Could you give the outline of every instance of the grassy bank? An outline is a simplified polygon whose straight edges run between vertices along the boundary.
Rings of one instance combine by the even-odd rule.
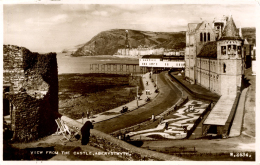
[[[92,115],[99,113],[112,109],[125,104],[135,99],[136,93],[136,86],[139,85],[139,95],[143,91],[142,87],[140,77],[129,77],[129,75],[105,74],[63,74],[59,76],[59,113],[74,119],[78,119],[82,117],[83,111],[86,115],[88,110]]]
[[[249,85],[247,94],[245,103],[245,107],[243,129],[242,131],[246,134],[251,136],[255,137],[255,111],[256,105],[255,101],[256,95],[256,76],[254,75],[252,75],[252,68],[250,68],[246,70],[245,74],[245,78],[249,81],[250,85]]]

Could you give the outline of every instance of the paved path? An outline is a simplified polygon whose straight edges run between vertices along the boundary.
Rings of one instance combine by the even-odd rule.
[[[156,86],[155,88],[154,85],[156,80],[154,78],[154,82],[151,81],[151,78],[149,78],[149,73],[147,73],[142,76],[142,79],[145,90],[143,92],[142,90],[142,95],[141,95],[139,100],[138,101],[136,100],[130,102],[126,104],[110,110],[94,115],[94,118],[89,118],[91,119],[85,118],[83,119],[83,123],[84,123],[88,120],[93,121],[94,119],[95,123],[96,123],[116,117],[122,115],[122,113],[120,112],[124,106],[127,106],[129,111],[131,111],[135,110],[144,105],[147,103],[149,103],[144,100],[148,97],[147,96],[152,100],[156,97],[158,93],[155,93]],[[146,95],[146,90],[151,90],[149,95]],[[82,119],[78,119],[77,121],[82,123]],[[146,82],[148,82],[148,85],[146,85]]]
[[[239,104],[238,104],[234,119],[231,127],[229,136],[232,137],[239,136],[241,133],[242,126],[243,120],[244,110],[246,95],[248,88],[245,88],[242,92],[241,96],[240,97]]]
[[[153,114],[156,116],[163,112],[174,105],[179,99],[182,95],[180,91],[171,82],[166,78],[167,72],[163,72],[159,74],[158,73],[157,79],[158,77],[158,83],[159,93],[157,97],[147,104],[143,106],[138,108],[137,110],[126,113],[125,114],[112,119],[97,123],[94,124],[94,128],[100,131],[107,133],[109,133],[125,128],[141,123],[150,118]],[[157,76],[153,75],[153,79],[155,80]]]

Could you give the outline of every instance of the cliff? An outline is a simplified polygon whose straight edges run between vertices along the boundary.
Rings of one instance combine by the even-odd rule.
[[[76,56],[85,56],[106,55],[112,55],[116,53],[118,49],[125,48],[126,33],[125,32],[126,29],[114,29],[110,30],[101,32],[95,36],[89,41],[81,46],[71,55]],[[128,37],[130,48],[136,48],[141,45],[152,48],[156,48],[179,49],[184,49],[186,44],[185,45],[185,40],[186,32],[156,32],[144,31],[132,30],[128,30]]]

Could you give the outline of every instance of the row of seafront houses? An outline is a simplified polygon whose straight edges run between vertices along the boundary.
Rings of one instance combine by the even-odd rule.
[[[241,87],[241,83],[245,68],[251,67],[252,60],[252,68],[254,73],[254,62],[256,58],[256,49],[244,38],[236,27],[232,17],[224,17],[222,20],[213,22],[213,28],[209,23],[205,22],[188,24],[188,28],[186,34],[186,47],[185,52],[176,52],[164,50],[162,54],[156,54],[152,52],[144,55],[138,60],[141,67],[160,68],[174,68],[185,69],[185,76],[188,81],[193,84],[197,84],[208,89],[222,96],[215,106],[210,114],[204,123],[203,129],[206,133],[208,129],[212,130],[216,130],[216,134],[226,135],[227,131],[225,126],[234,103],[237,92]],[[28,141],[42,137],[54,132],[56,129],[55,119],[58,115],[58,77],[56,55],[55,53],[44,55],[33,53],[26,49],[16,46],[4,45],[3,64],[3,117],[6,125],[10,125],[10,130],[13,131],[13,139],[20,141]]]
[[[171,49],[157,48],[142,48],[138,47],[140,48],[132,48],[118,49],[118,50],[116,54],[116,55],[131,56],[135,56],[139,57],[137,56],[150,55],[174,55],[178,56],[180,55],[184,56],[185,52],[184,50],[175,50]]]

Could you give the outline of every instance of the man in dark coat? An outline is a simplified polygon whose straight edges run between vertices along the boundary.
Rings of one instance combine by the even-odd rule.
[[[87,145],[89,141],[90,131],[90,129],[93,129],[93,125],[92,122],[88,121],[86,121],[84,125],[83,125],[81,129],[81,133],[82,137],[81,142],[82,145]]]

